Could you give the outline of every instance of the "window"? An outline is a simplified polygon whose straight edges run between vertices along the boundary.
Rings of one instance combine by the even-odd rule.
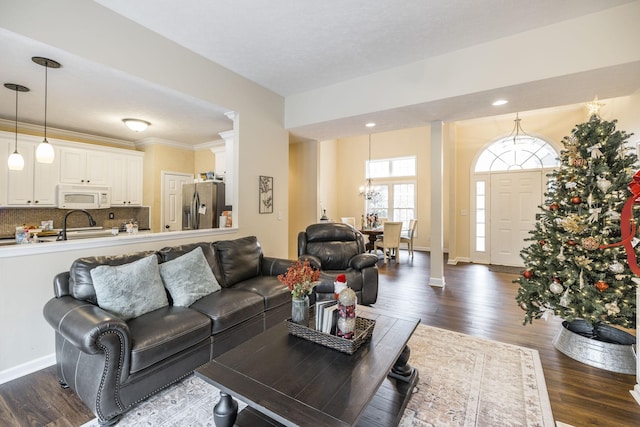
[[[386,218],[390,221],[403,221],[403,229],[408,228],[409,220],[416,218],[416,185],[415,181],[416,171],[416,157],[411,157],[374,160],[367,162],[367,171],[369,171],[378,195],[372,199],[366,201],[366,212],[377,214],[381,218]],[[414,178],[409,180],[406,178]]]
[[[557,158],[557,154],[554,148],[546,142],[538,138],[532,137],[518,139],[515,143],[513,138],[504,138],[492,144],[484,150],[478,158],[475,168],[475,172],[491,172],[514,170],[547,168],[558,166],[559,162]]]
[[[401,177],[416,177],[416,157],[407,157],[405,158],[397,158],[373,160],[367,161],[366,168],[367,174],[370,174],[372,179],[380,178]],[[369,176],[364,177],[369,179]]]
[[[485,201],[486,199],[485,194],[486,188],[485,181],[476,181],[476,202],[475,217],[476,229],[475,250],[479,252],[484,252],[486,249],[486,208]]]

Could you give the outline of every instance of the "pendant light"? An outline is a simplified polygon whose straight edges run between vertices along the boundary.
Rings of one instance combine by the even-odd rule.
[[[39,57],[32,57],[32,61],[39,65],[45,67],[45,97],[44,120],[44,139],[38,146],[36,152],[36,160],[41,163],[52,163],[55,157],[55,153],[52,145],[47,141],[47,106],[48,84],[48,68],[60,68],[61,64],[56,61],[47,58]]]
[[[371,200],[375,198],[380,194],[375,188],[372,182],[370,170],[371,156],[371,134],[369,134],[368,151],[367,175],[367,179],[364,187],[360,187],[360,196],[367,200]]]
[[[516,113],[516,118],[514,121],[514,127],[511,133],[504,141],[511,141],[515,144],[522,143],[532,142],[535,138],[525,133],[521,126],[521,120],[518,113]]]
[[[4,86],[10,90],[14,90],[16,94],[15,107],[15,145],[14,152],[9,156],[8,161],[8,168],[11,170],[17,170],[15,171],[23,170],[24,166],[24,159],[21,154],[20,155],[17,148],[18,134],[18,92],[28,92],[30,89],[24,86],[12,83],[5,83]]]

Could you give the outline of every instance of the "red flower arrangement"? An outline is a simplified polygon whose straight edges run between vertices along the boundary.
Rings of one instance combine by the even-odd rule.
[[[303,298],[311,293],[315,282],[320,278],[320,271],[312,268],[308,260],[305,260],[303,264],[299,259],[290,266],[285,274],[281,274],[277,276],[279,281],[289,288],[294,298]]]

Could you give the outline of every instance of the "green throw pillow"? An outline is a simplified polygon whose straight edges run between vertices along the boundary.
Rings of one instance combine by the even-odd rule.
[[[168,305],[168,299],[159,272],[157,256],[152,255],[134,262],[117,266],[104,265],[93,268],[90,272],[95,290],[98,304],[102,308],[125,320],[131,319]]]
[[[198,247],[193,250],[175,259],[160,264],[160,275],[173,300],[173,306],[188,307],[197,300],[221,289],[205,257],[201,247]]]

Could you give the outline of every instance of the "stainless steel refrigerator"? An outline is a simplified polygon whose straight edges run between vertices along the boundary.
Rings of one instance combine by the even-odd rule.
[[[221,215],[223,211],[231,211],[231,206],[225,205],[225,184],[222,182],[209,182],[188,183],[182,185],[182,230],[188,230],[218,228]]]

